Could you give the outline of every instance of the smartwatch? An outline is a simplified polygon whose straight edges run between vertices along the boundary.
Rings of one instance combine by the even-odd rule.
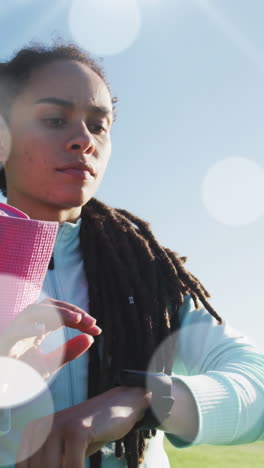
[[[152,430],[160,426],[165,419],[171,414],[170,411],[174,402],[174,399],[172,395],[172,380],[170,376],[161,372],[148,372],[126,369],[122,369],[116,377],[115,385],[133,387],[139,387],[144,388],[148,391],[152,392],[151,406],[148,407],[142,419],[135,424],[134,429],[141,430]]]

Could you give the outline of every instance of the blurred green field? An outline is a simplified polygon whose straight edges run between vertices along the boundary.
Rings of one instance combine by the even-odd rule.
[[[165,438],[165,448],[170,460],[171,468],[251,468],[264,468],[264,442],[258,442],[253,444],[236,446],[199,446],[191,448],[181,449],[175,449]]]

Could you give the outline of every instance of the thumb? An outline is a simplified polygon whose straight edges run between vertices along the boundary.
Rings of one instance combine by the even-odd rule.
[[[64,345],[49,353],[46,356],[48,367],[51,373],[53,373],[57,371],[66,364],[80,356],[90,348],[94,341],[93,336],[86,334],[82,334],[73,338],[65,343]]]

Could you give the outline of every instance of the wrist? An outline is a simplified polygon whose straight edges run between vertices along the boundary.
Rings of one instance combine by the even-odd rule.
[[[116,385],[124,385],[130,387],[140,387],[145,389],[149,393],[151,393],[151,398],[148,394],[149,404],[142,419],[138,421],[134,428],[136,429],[143,430],[154,429],[162,424],[162,422],[170,416],[170,410],[173,404],[174,400],[172,393],[172,382],[171,377],[163,373],[147,372],[123,369],[118,375],[116,381]]]

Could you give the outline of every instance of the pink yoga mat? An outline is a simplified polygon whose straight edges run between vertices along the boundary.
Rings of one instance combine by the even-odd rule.
[[[15,318],[17,314],[23,310],[30,304],[36,302],[40,294],[45,275],[47,271],[54,245],[58,228],[58,222],[51,222],[32,220],[24,213],[9,205],[0,202],[0,332]]]

